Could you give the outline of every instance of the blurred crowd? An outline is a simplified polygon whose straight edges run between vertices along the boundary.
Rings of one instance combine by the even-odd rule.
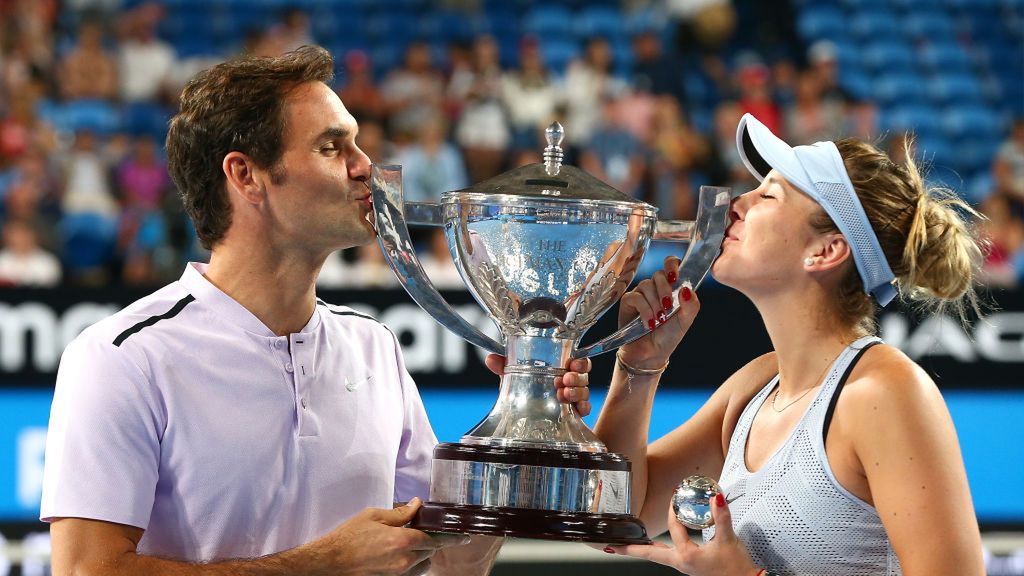
[[[757,28],[743,31],[733,1],[622,0],[617,11],[653,10],[664,17],[630,31],[625,45],[598,34],[584,40],[581,51],[557,62],[538,37],[524,34],[511,44],[486,33],[441,46],[414,38],[404,42],[402,56],[385,67],[365,49],[335,50],[337,92],[360,125],[358,143],[374,162],[402,164],[407,200],[437,201],[443,191],[463,188],[518,166],[541,160],[544,128],[557,119],[566,127],[566,160],[626,193],[660,207],[661,218],[693,218],[696,192],[703,183],[747,190],[754,185],[735,151],[734,132],[741,114],[751,112],[791,144],[850,136],[870,140],[899,157],[906,134],[881,131],[874,103],[846,91],[838,81],[836,49],[825,40],[805,45],[793,30],[793,10],[786,2],[748,3],[757,16]],[[218,54],[193,54],[161,36],[168,8],[155,1],[125,7],[117,0],[0,0],[0,284],[10,286],[156,285],[178,277],[184,261],[205,259],[167,173],[162,140],[182,86],[193,73],[234,53],[275,54],[318,40],[307,12],[283,7],[275,23],[249,29],[239,43]],[[1015,286],[1024,280],[1024,119],[1007,126],[991,166],[990,187],[970,199],[990,218],[982,225],[992,243],[984,277],[995,286]],[[325,287],[374,287],[395,285],[376,245],[332,254],[319,281]],[[462,287],[439,231],[417,235],[425,267],[439,288]],[[445,0],[447,10],[479,11],[478,2]],[[694,71],[683,82],[679,69]]]

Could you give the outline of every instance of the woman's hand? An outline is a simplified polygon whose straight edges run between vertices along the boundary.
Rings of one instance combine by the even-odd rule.
[[[664,365],[692,323],[700,307],[699,301],[691,287],[685,284],[679,292],[680,311],[670,320],[666,317],[673,307],[671,284],[676,281],[681,260],[673,256],[665,258],[664,269],[655,273],[652,277],[641,282],[631,291],[625,294],[620,301],[619,316],[618,320],[620,328],[638,316],[653,332],[621,348],[622,360],[634,367],[644,369],[657,369]]]
[[[593,367],[589,358],[572,359],[566,373],[561,376],[555,378],[556,392],[559,402],[572,403],[577,413],[581,416],[587,416],[591,411],[592,407],[589,401],[589,373]],[[485,366],[496,374],[503,375],[506,358],[496,354],[489,354],[485,360]]]
[[[731,516],[724,495],[720,494],[712,501],[712,515],[715,521],[716,532],[713,538],[707,544],[699,545],[692,541],[684,526],[679,523],[670,504],[668,508],[668,526],[674,547],[659,542],[649,545],[632,545],[608,547],[605,551],[645,559],[674,568],[691,576],[754,576],[759,573],[760,568],[755,565],[746,549],[733,530]]]

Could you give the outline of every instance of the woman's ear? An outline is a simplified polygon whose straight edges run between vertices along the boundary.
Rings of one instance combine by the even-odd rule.
[[[813,271],[826,271],[834,269],[840,266],[852,256],[851,248],[844,235],[837,233],[832,233],[823,236],[814,246],[813,252],[809,260],[814,260],[807,268]]]
[[[225,156],[221,166],[225,175],[228,191],[250,204],[259,204],[264,200],[266,190],[261,181],[260,173],[252,159],[243,153],[236,151],[232,151]]]

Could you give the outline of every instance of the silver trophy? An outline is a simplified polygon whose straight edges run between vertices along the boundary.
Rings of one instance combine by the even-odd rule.
[[[719,252],[727,223],[731,196],[728,188],[702,186],[696,221],[658,221],[657,208],[631,198],[575,167],[562,165],[562,128],[557,122],[548,128],[544,162],[518,168],[462,190],[445,192],[440,203],[404,203],[400,166],[372,166],[371,185],[378,237],[387,260],[414,301],[449,330],[481,348],[508,357],[497,401],[489,414],[456,443],[441,443],[434,450],[429,497],[412,525],[423,530],[616,543],[649,543],[644,525],[630,514],[630,463],[624,456],[610,453],[569,404],[558,402],[554,381],[574,358],[589,357],[614,350],[649,331],[639,319],[597,342],[581,347],[582,336],[625,293],[652,239],[687,242],[678,278],[673,287],[674,315],[678,309],[678,290],[685,284],[697,288]],[[486,335],[457,314],[432,285],[420,265],[407,226],[443,226],[453,260],[468,289],[499,328],[500,342]]]

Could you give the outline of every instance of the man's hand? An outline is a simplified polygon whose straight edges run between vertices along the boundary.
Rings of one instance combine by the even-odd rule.
[[[257,558],[205,563],[175,561],[138,554],[137,547],[143,535],[141,528],[100,521],[75,518],[59,519],[51,524],[53,573],[89,576],[115,576],[141,574],[156,576],[289,576],[295,574],[314,576],[366,575],[381,576],[421,576],[429,571],[431,557],[440,549],[469,543],[469,537],[462,535],[432,535],[405,527],[422,505],[415,497],[409,504],[389,510],[368,508],[338,526],[322,538],[293,549]]]
[[[390,510],[367,508],[320,539],[295,550],[296,553],[307,550],[321,553],[325,560],[324,567],[332,567],[324,574],[359,575],[391,575],[414,576],[425,574],[429,571],[431,558],[436,551],[449,546],[467,544],[470,540],[468,536],[458,535],[430,535],[421,531],[402,527],[412,520],[421,505],[421,500],[415,498],[407,504]]]
[[[587,358],[572,360],[568,367],[568,372],[562,376],[556,377],[555,381],[557,397],[559,401],[573,404],[576,411],[581,416],[587,416],[590,412],[592,407],[589,401],[589,373],[592,368],[592,362]],[[488,369],[499,376],[503,374],[505,365],[505,357],[495,354],[489,354],[484,361]]]

